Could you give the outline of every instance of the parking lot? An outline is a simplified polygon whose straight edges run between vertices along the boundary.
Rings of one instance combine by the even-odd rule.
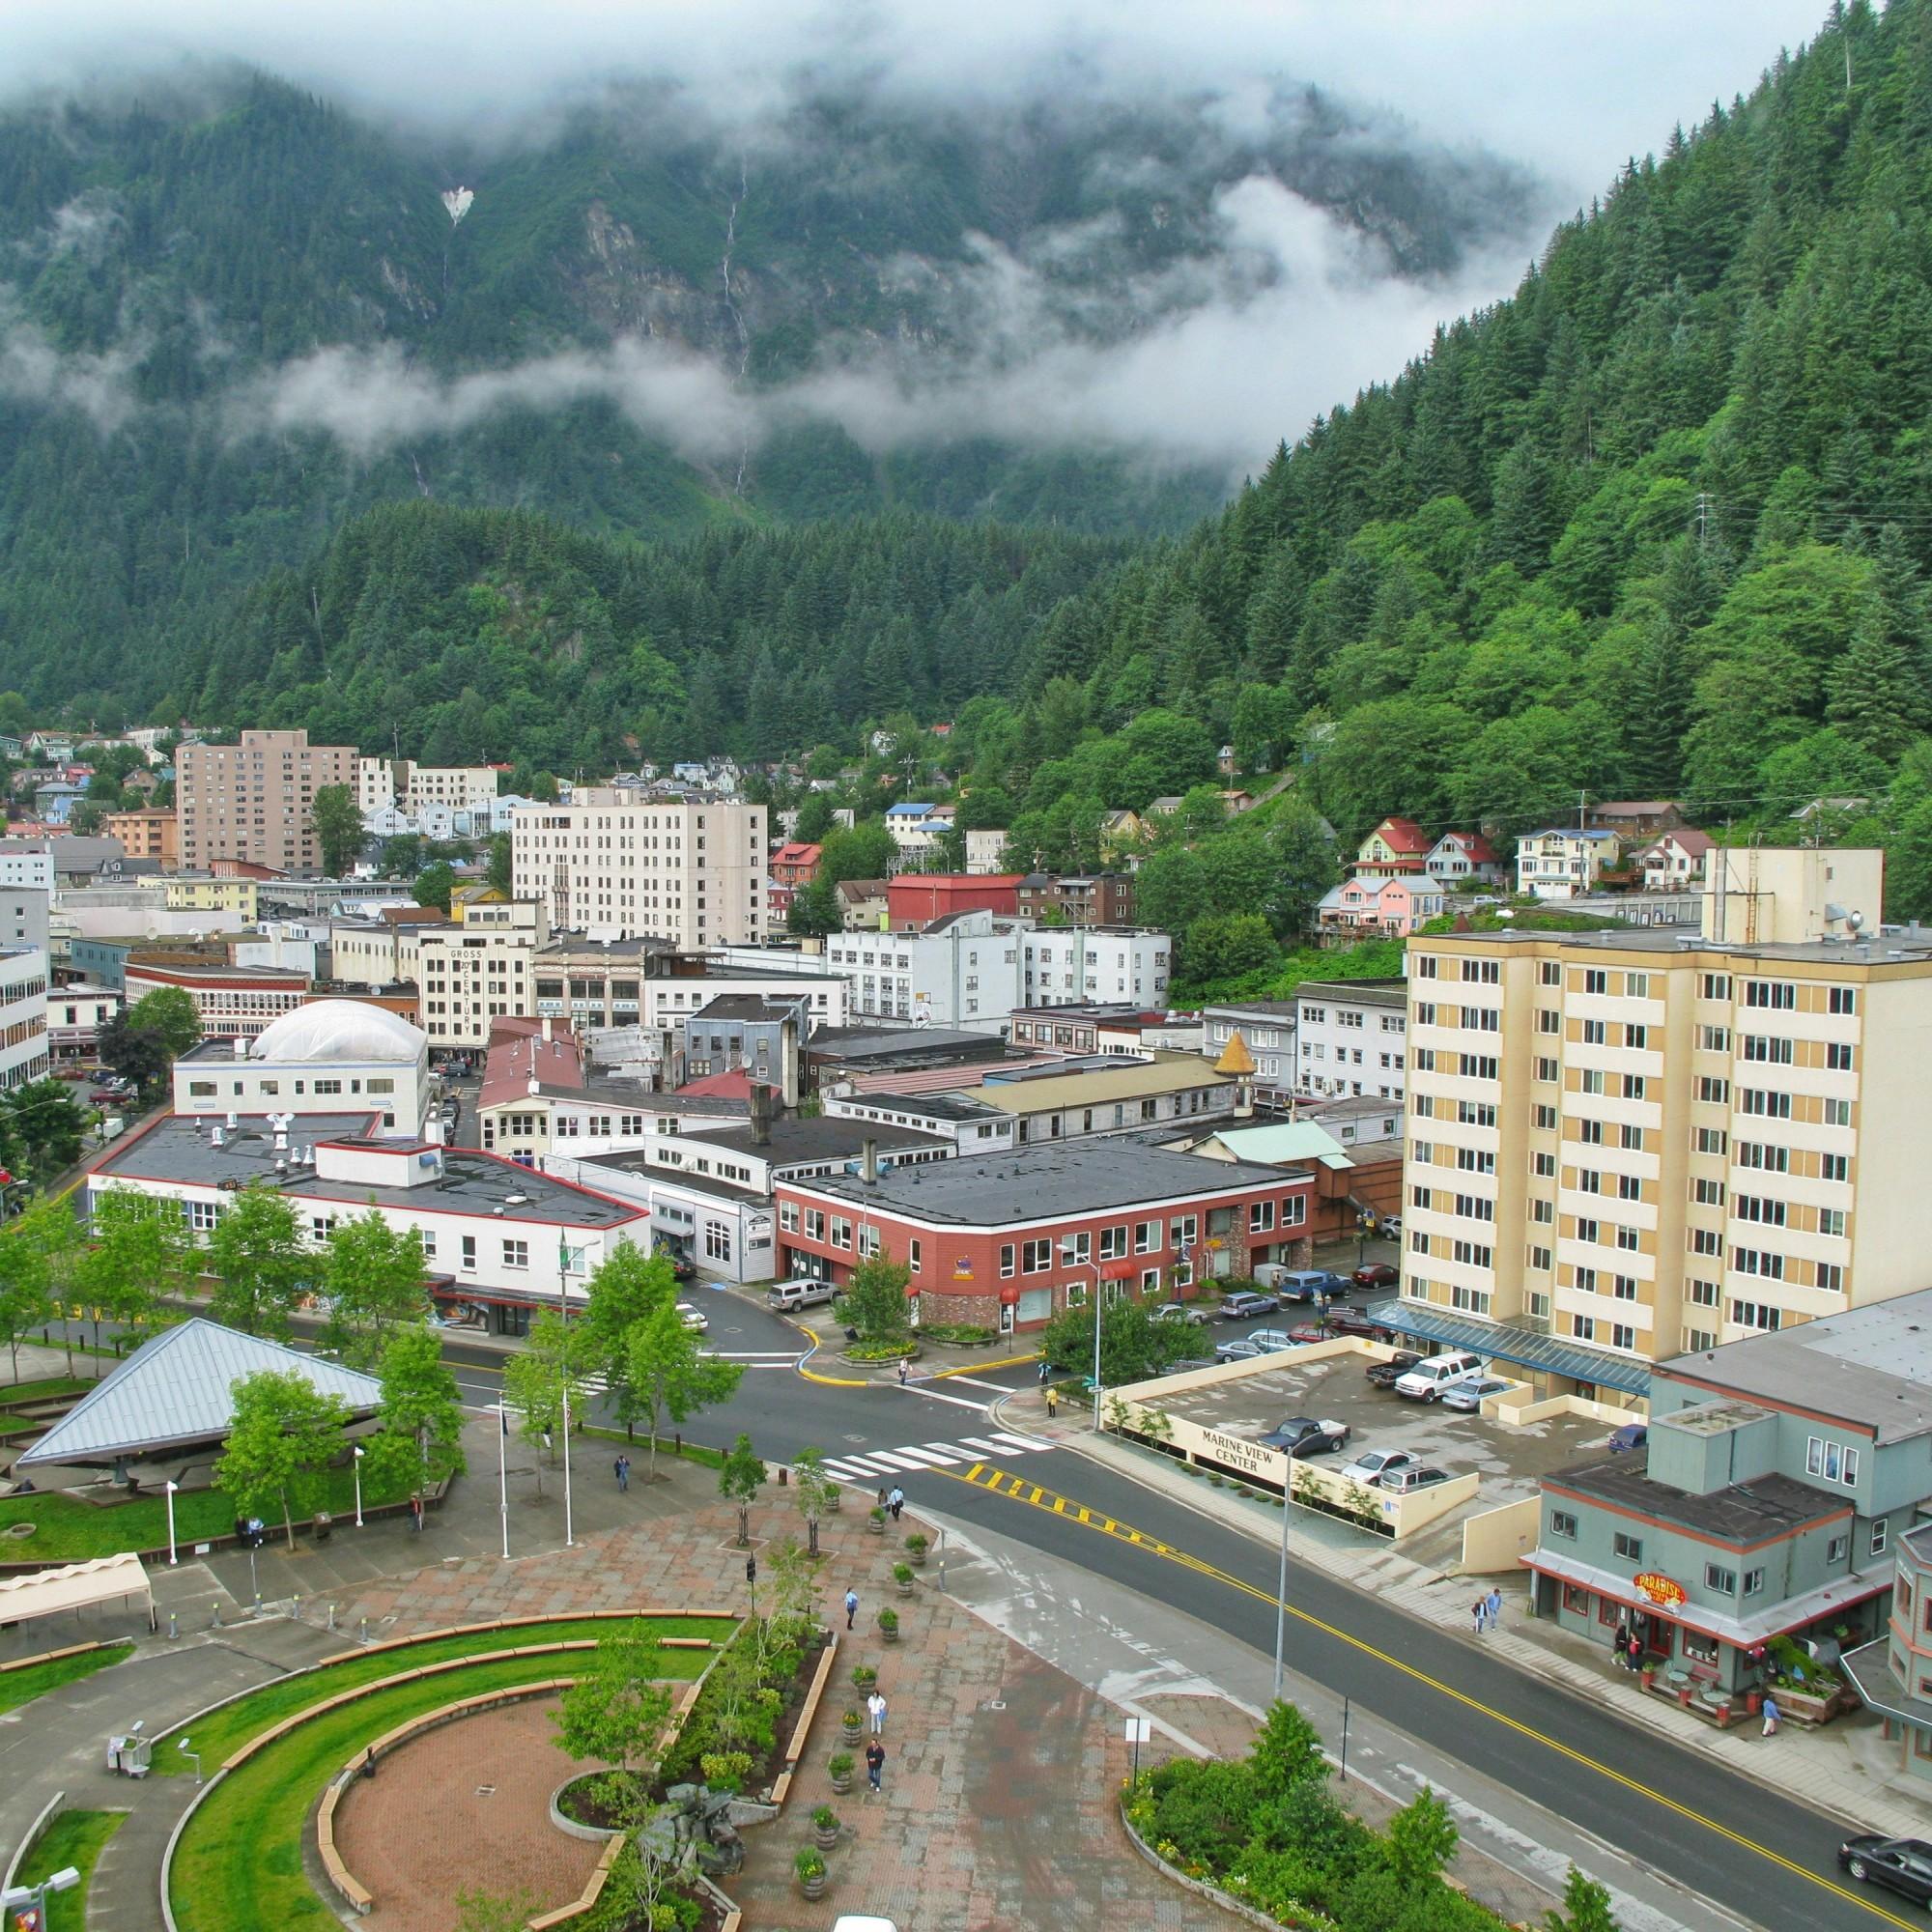
[[[1215,1385],[1179,1392],[1159,1405],[1169,1414],[1235,1436],[1256,1438],[1293,1416],[1331,1417],[1349,1426],[1347,1447],[1319,1459],[1323,1466],[1336,1467],[1370,1449],[1407,1450],[1455,1476],[1471,1471],[1479,1478],[1478,1509],[1535,1496],[1542,1476],[1585,1459],[1608,1435],[1605,1423],[1588,1417],[1556,1416],[1511,1429],[1473,1413],[1407,1400],[1371,1385],[1364,1373],[1376,1357],[1351,1351],[1301,1363],[1293,1354],[1267,1357],[1249,1374]]]

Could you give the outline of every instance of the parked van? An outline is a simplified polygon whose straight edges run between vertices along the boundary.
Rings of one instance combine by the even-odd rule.
[[[768,1307],[779,1312],[794,1312],[805,1307],[833,1301],[837,1292],[833,1284],[809,1277],[797,1277],[774,1285],[768,1292]]]
[[[1320,1296],[1333,1296],[1347,1293],[1351,1286],[1347,1278],[1329,1270],[1315,1269],[1299,1270],[1276,1268],[1271,1285],[1272,1292],[1283,1301],[1310,1302]]]
[[[1404,1398],[1434,1403],[1448,1388],[1482,1376],[1483,1368],[1481,1357],[1468,1351],[1455,1351],[1430,1357],[1418,1362],[1395,1381],[1395,1392]]]

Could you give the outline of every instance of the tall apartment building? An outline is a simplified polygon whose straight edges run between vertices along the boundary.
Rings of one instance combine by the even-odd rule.
[[[310,746],[305,729],[242,731],[239,745],[183,745],[177,755],[177,812],[180,826],[179,858],[184,868],[206,871],[216,859],[246,859],[283,871],[316,872],[322,864],[313,822],[313,794],[327,785],[355,786],[357,755],[353,747]]]
[[[492,1020],[503,1016],[528,1016],[534,1009],[534,962],[539,950],[549,943],[549,926],[540,902],[466,904],[458,920],[445,923],[404,926],[397,931],[399,976],[415,980],[418,991],[418,1024],[436,1048],[484,1048],[489,1044]]]
[[[578,788],[569,804],[518,808],[512,814],[512,880],[515,898],[543,900],[553,927],[618,936],[656,935],[689,951],[763,939],[766,928],[767,813],[763,807],[712,798],[639,801],[609,786]]]
[[[1932,929],[1878,930],[1880,853],[1794,851],[1756,854],[1746,880],[1713,878],[1703,931],[1495,932],[1437,936],[1410,947],[1402,1326],[1547,1369],[1560,1379],[1643,1392],[1648,1364],[1925,1287],[1921,1098],[1932,1080]]]
[[[430,766],[407,759],[364,756],[357,759],[355,782],[358,810],[365,814],[394,805],[413,813],[430,805],[467,811],[493,803],[498,795],[498,774],[495,766]]]
[[[43,948],[0,946],[0,1090],[8,1091],[47,1076],[50,1065],[48,1031],[48,955]]]

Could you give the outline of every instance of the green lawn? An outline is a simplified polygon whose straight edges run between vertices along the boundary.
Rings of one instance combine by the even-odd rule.
[[[0,1384],[0,1405],[36,1400],[48,1397],[85,1394],[95,1385],[92,1381],[62,1377],[42,1379]]]
[[[238,1928],[273,1928],[280,1932],[336,1932],[338,1918],[319,1899],[301,1865],[301,1833],[305,1816],[331,1776],[367,1741],[407,1720],[454,1700],[569,1672],[568,1654],[505,1660],[398,1686],[319,1716],[270,1746],[226,1777],[191,1816],[177,1847],[171,1874],[171,1902],[180,1932],[238,1932]],[[667,1677],[697,1675],[709,1652],[666,1652]]]
[[[156,1493],[107,1506],[82,1502],[56,1492],[0,1499],[0,1528],[27,1520],[37,1525],[31,1538],[0,1540],[0,1550],[9,1560],[64,1563],[134,1550],[164,1549],[168,1544],[165,1497]],[[237,1511],[234,1499],[219,1490],[185,1492],[175,1497],[176,1537],[181,1547],[233,1532]],[[354,1475],[347,1468],[329,1472],[321,1506],[340,1518],[354,1515]],[[362,1486],[365,1507],[399,1499],[409,1492],[406,1483],[385,1489],[372,1478]],[[279,1535],[278,1520],[269,1526]]]
[[[274,1682],[226,1705],[192,1724],[191,1737],[208,1776],[250,1737],[296,1713],[347,1690],[431,1663],[529,1644],[594,1639],[619,1625],[618,1619],[576,1618],[502,1631],[488,1631],[429,1638],[407,1646],[355,1654],[338,1662]],[[646,1620],[659,1636],[709,1637],[721,1645],[737,1627],[732,1617],[656,1617]],[[153,1762],[157,1773],[191,1775],[193,1767],[177,1749],[174,1731],[158,1737]],[[696,1675],[711,1653],[701,1651],[666,1652],[668,1675]],[[451,1699],[468,1693],[456,1689],[446,1693]]]
[[[673,1440],[659,1438],[657,1447],[660,1460],[682,1460],[711,1468],[722,1468],[724,1459],[724,1452],[687,1441],[679,1452]],[[621,1428],[608,1428],[600,1426],[584,1426],[574,1434],[625,1445],[630,1449],[635,1463],[639,1457],[648,1458],[651,1438],[647,1435],[632,1440]]]
[[[125,1660],[133,1651],[132,1643],[118,1643],[87,1652],[0,1673],[0,1712],[10,1711],[68,1683],[78,1681]]]
[[[54,1873],[71,1865],[80,1872],[80,1884],[70,1890],[48,1896],[45,1932],[84,1932],[88,1892],[93,1870],[105,1845],[126,1819],[127,1812],[65,1809],[56,1812],[23,1861],[16,1885],[38,1884]]]

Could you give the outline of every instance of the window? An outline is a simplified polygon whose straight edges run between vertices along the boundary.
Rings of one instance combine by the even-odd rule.
[[[1548,1272],[1552,1265],[1552,1254],[1550,1248],[1539,1246],[1530,1246],[1527,1251],[1527,1264],[1530,1269],[1536,1271]]]
[[[727,1224],[707,1221],[704,1233],[704,1250],[708,1260],[726,1264],[731,1262],[731,1234]],[[870,1252],[876,1252],[878,1241],[877,1230],[868,1228],[863,1232],[870,1237]]]
[[[1581,1022],[1581,1036],[1583,1044],[1603,1045],[1607,1043],[1607,1023],[1602,1020],[1589,1019]]]
[[[1631,1175],[1618,1175],[1618,1195],[1620,1199],[1630,1202],[1640,1202],[1643,1198],[1643,1184],[1640,1178]]]
[[[1834,1208],[1820,1208],[1818,1212],[1818,1231],[1820,1235],[1842,1238],[1846,1231],[1846,1210]]]
[[[1868,1542],[1868,1553],[1872,1556],[1879,1556],[1885,1553],[1889,1544],[1889,1519],[1881,1517],[1871,1521]]]
[[[1708,1592],[1731,1598],[1737,1594],[1737,1573],[1728,1567],[1716,1563],[1707,1562],[1704,1567],[1704,1587]]]
[[[1458,1263],[1487,1270],[1492,1266],[1492,1248],[1489,1245],[1458,1240],[1453,1245],[1453,1259]]]
[[[1540,1178],[1553,1178],[1556,1172],[1556,1156],[1552,1153],[1545,1151],[1532,1153],[1530,1165],[1532,1174]]]
[[[1763,1593],[1765,1582],[1765,1569],[1758,1567],[1745,1572],[1743,1577],[1743,1594],[1747,1597]]]
[[[1828,994],[1828,1010],[1833,1014],[1855,1015],[1857,1011],[1857,988],[1842,986],[1832,986]]]
[[[501,1244],[502,1266],[526,1269],[528,1264],[528,1245],[526,1239],[504,1238]]]
[[[911,1272],[918,1273],[923,1269],[923,1244],[921,1238],[911,1238],[908,1244],[908,1265]]]
[[[1859,1449],[1812,1435],[1807,1440],[1806,1474],[1828,1482],[1855,1488],[1858,1479],[1860,1457]]]
[[[1271,1199],[1253,1202],[1249,1205],[1249,1233],[1260,1234],[1270,1232],[1274,1227],[1275,1204]]]
[[[1632,1351],[1635,1350],[1635,1328],[1630,1324],[1612,1323],[1610,1327],[1610,1346],[1615,1349]]]
[[[1531,1219],[1535,1224],[1547,1226],[1552,1224],[1554,1216],[1554,1203],[1547,1199],[1539,1199],[1531,1202]]]
[[[1842,1264],[1819,1263],[1815,1265],[1816,1285],[1822,1291],[1843,1293],[1843,1280],[1844,1270]]]
[[[1098,1249],[1099,1259],[1103,1261],[1123,1258],[1127,1252],[1128,1229],[1125,1223],[1100,1229]]]
[[[1795,1043],[1791,1038],[1747,1035],[1742,1040],[1743,1056],[1746,1061],[1767,1064],[1792,1065],[1794,1061]]]
[[[1557,1110],[1553,1106],[1538,1103],[1533,1110],[1533,1119],[1535,1127],[1541,1130],[1553,1130],[1557,1124]]]
[[[1728,1002],[1730,996],[1730,982],[1728,975],[1707,974],[1699,975],[1699,997]]]
[[[1729,1051],[1730,1033],[1724,1027],[1705,1025],[1696,1029],[1695,1044],[1701,1050],[1724,1053]]]
[[[1637,1295],[1637,1283],[1634,1277],[1622,1274],[1613,1274],[1611,1278],[1611,1293],[1616,1299],[1634,1300]]]
[[[779,1214],[779,1221],[781,1232],[796,1233],[799,1225],[799,1210],[796,1203],[789,1200],[783,1200],[780,1202]]]
[[[1697,1084],[1697,1099],[1708,1104],[1727,1104],[1729,1097],[1729,1084],[1726,1079],[1708,1077],[1699,1077]]]
[[[477,1249],[476,1236],[469,1235],[466,1235],[461,1237],[461,1265],[466,1269],[473,1269],[477,1264]]]
[[[1139,1254],[1157,1252],[1161,1245],[1161,1223],[1157,1220],[1150,1220],[1135,1224],[1135,1252]]]
[[[1623,1531],[1615,1531],[1613,1535],[1613,1553],[1618,1559],[1639,1563],[1642,1559],[1642,1539]]]
[[[1544,1034],[1554,1035],[1561,1031],[1561,1016],[1556,1009],[1539,1009],[1537,1014],[1537,1031]]]
[[[1608,992],[1608,973],[1601,969],[1587,969],[1583,975],[1583,991],[1587,994],[1603,995]]]
[[[1828,1546],[1828,1563],[1835,1565],[1846,1561],[1849,1557],[1850,1536],[1842,1534],[1832,1538]]]
[[[1558,1078],[1558,1063],[1554,1058],[1539,1057],[1534,1059],[1533,1076],[1536,1081],[1543,1083],[1554,1083]]]
[[[1790,1093],[1747,1089],[1740,1091],[1740,1110],[1745,1114],[1776,1119],[1788,1120],[1792,1118],[1792,1096]]]
[[[1787,1204],[1781,1200],[1746,1195],[1735,1198],[1734,1211],[1739,1219],[1765,1225],[1785,1226],[1787,1221]]]
[[[1577,1535],[1578,1523],[1575,1513],[1562,1510],[1552,1510],[1549,1519],[1549,1533],[1553,1538],[1575,1541]]]
[[[1052,1259],[1052,1241],[1048,1238],[1037,1238],[1025,1241],[1022,1246],[1021,1261],[1021,1272],[1028,1274],[1049,1271]]]
[[[1848,1128],[1853,1124],[1852,1110],[1853,1103],[1849,1100],[1829,1098],[1824,1101],[1824,1125]]]
[[[1796,983],[1770,980],[1750,980],[1745,983],[1745,1003],[1747,1008],[1785,1010],[1796,1010]]]
[[[848,1217],[833,1216],[831,1222],[830,1244],[836,1248],[849,1250],[852,1246],[852,1224]]]
[[[1777,1308],[1749,1301],[1733,1300],[1730,1305],[1730,1320],[1735,1325],[1768,1331],[1777,1330],[1781,1325],[1781,1311]]]
[[[1849,1160],[1844,1154],[1821,1154],[1821,1179],[1828,1181],[1846,1182],[1849,1177]]]
[[[1011,1277],[1015,1272],[1015,1249],[1012,1243],[1002,1244],[1000,1251],[1000,1275],[1004,1278]]]
[[[1548,986],[1558,986],[1561,982],[1561,969],[1559,961],[1546,960],[1539,963],[1539,983]]]
[[[1576,1225],[1576,1237],[1578,1241],[1593,1244],[1601,1243],[1601,1227],[1599,1221],[1591,1216],[1578,1219]]]
[[[1782,1253],[1745,1248],[1736,1248],[1732,1250],[1731,1264],[1736,1272],[1757,1275],[1769,1279],[1783,1279],[1785,1258]]]
[[[1855,1049],[1850,1043],[1829,1042],[1826,1047],[1826,1067],[1832,1070],[1852,1071],[1855,1066]]]

